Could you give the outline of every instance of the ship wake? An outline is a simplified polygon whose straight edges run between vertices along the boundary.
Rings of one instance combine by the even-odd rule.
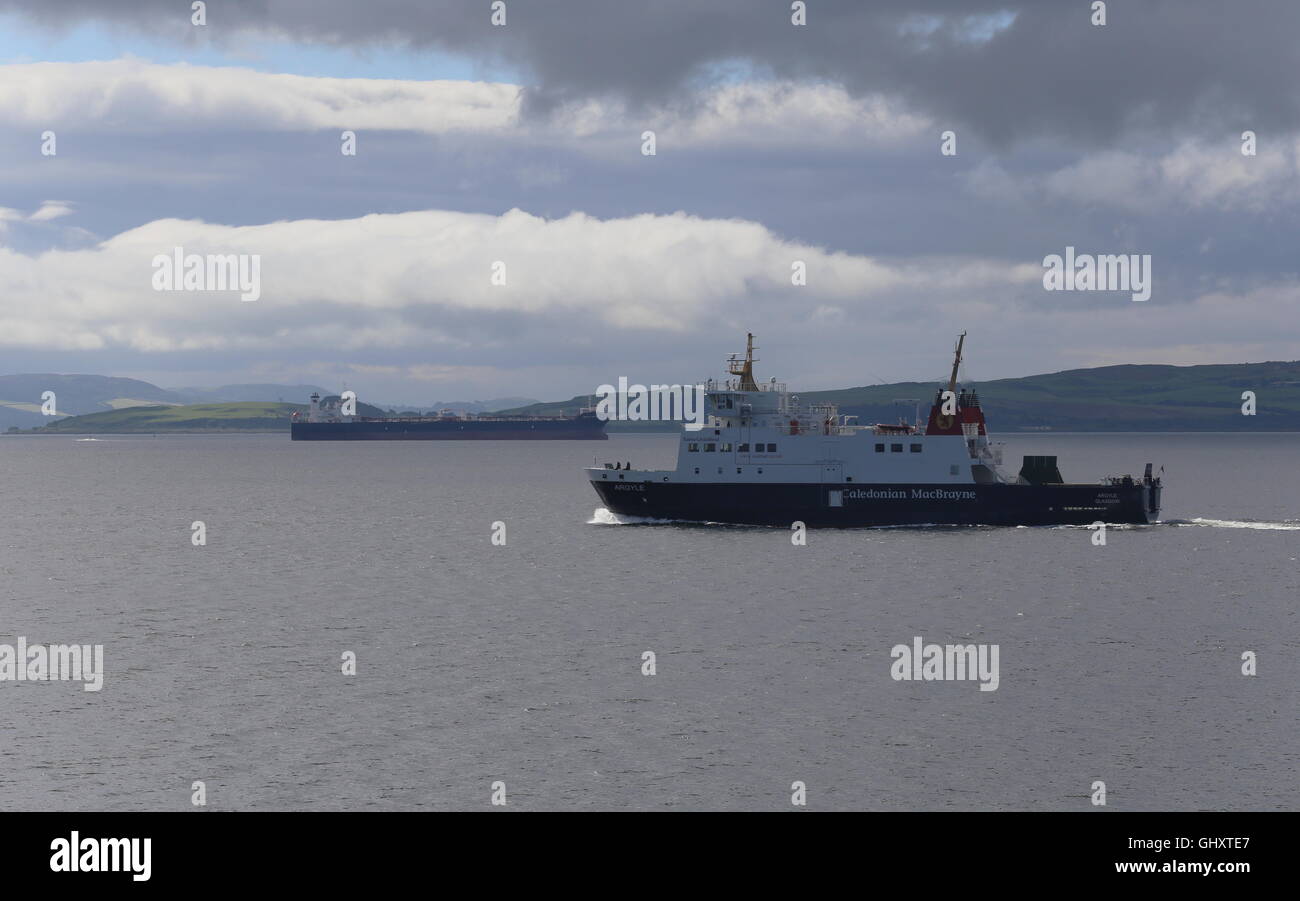
[[[592,518],[587,521],[588,524],[611,525],[634,525],[682,523],[696,525],[701,524],[695,521],[638,516],[614,513],[606,508],[597,508],[593,513]]]
[[[1300,520],[1294,519],[1289,519],[1277,521],[1257,520],[1234,520],[1197,517],[1188,520],[1172,520],[1168,521],[1171,525],[1191,527],[1193,526],[1238,529],[1300,531]]]

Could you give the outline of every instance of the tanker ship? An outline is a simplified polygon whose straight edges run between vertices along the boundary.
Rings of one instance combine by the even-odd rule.
[[[798,520],[809,526],[844,527],[899,525],[1040,525],[1155,522],[1159,519],[1162,485],[1147,462],[1143,476],[1111,476],[1095,484],[1064,482],[1054,456],[1026,456],[1015,476],[1002,469],[1002,444],[991,442],[977,392],[957,385],[965,332],[958,339],[950,380],[937,390],[927,423],[856,425],[856,417],[840,415],[836,404],[804,403],[777,381],[758,383],[753,372],[753,335],[748,336],[744,358],[734,353],[726,362],[730,380],[705,382],[705,419],[702,429],[682,431],[675,470],[640,470],[616,462],[588,468],[585,473],[607,509],[616,514],[671,520],[787,526]]]
[[[605,421],[597,417],[595,410],[583,410],[573,417],[462,415],[444,410],[436,416],[401,417],[365,417],[344,415],[338,403],[322,404],[319,394],[313,393],[305,420],[295,412],[291,422],[291,440],[606,440]]]

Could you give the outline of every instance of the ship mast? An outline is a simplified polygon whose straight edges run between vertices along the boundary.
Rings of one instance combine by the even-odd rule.
[[[958,375],[958,371],[961,361],[962,349],[966,333],[964,330],[959,337],[958,344],[956,348],[954,361],[947,390],[950,392],[955,392]]]
[[[747,343],[744,361],[737,360],[734,353],[728,361],[728,373],[739,377],[739,391],[758,391],[759,389],[753,377],[753,333],[747,333]]]

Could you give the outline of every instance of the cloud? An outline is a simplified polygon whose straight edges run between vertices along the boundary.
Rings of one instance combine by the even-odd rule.
[[[630,358],[686,379],[749,329],[766,342],[774,373],[815,388],[865,382],[881,374],[891,379],[941,373],[952,334],[970,328],[975,376],[1013,375],[1097,362],[1294,357],[1294,231],[1300,226],[1297,101],[1288,73],[1300,59],[1300,6],[1265,3],[1111,4],[1108,26],[1089,26],[1087,0],[810,2],[808,27],[790,26],[787,2],[509,3],[509,26],[491,28],[486,3],[262,2],[209,4],[209,27],[190,27],[187,2],[0,2],[56,29],[105,20],[124,45],[145,32],[240,66],[161,65],[140,59],[0,65],[0,168],[9,191],[0,210],[0,338],[10,368],[197,372],[214,381],[303,380],[318,371],[397,384],[461,379],[458,394],[560,393],[606,381]],[[281,42],[277,59],[331,65],[312,45],[403,54],[400,67],[447,50],[519,75],[517,84],[281,75],[243,67],[248,37]],[[1106,295],[1045,294],[1038,261],[1065,248],[1153,253],[1156,295],[1145,305]],[[179,244],[191,252],[262,254],[263,297],[152,292],[150,260]],[[59,131],[59,156],[42,157],[37,138],[46,127]],[[1259,133],[1259,156],[1241,157],[1239,137],[1246,128]],[[958,130],[960,155],[939,155],[939,132]],[[358,157],[340,156],[338,133],[358,131]],[[791,260],[808,261],[808,286],[789,285]],[[639,154],[644,129],[657,132],[658,156]],[[492,261],[507,263],[507,287],[489,284]]]
[[[43,222],[69,215],[73,212],[73,204],[63,201],[52,200],[44,202],[41,207],[28,217],[28,221]]]
[[[556,108],[546,120],[522,120],[519,85],[477,82],[315,77],[266,73],[244,68],[151,63],[135,59],[73,63],[27,63],[0,66],[0,119],[20,126],[129,134],[222,131],[304,131],[335,129],[410,132],[425,134],[487,134],[578,146],[594,137],[604,138],[606,147],[638,148],[642,129],[661,131],[666,150],[688,146],[879,146],[911,139],[931,124],[878,96],[854,97],[838,85],[779,82],[743,82],[709,87],[689,109],[671,106],[634,110],[618,99],[584,100]]]
[[[587,98],[618,97],[637,106],[690,103],[701,85],[723,81],[738,67],[784,80],[838,83],[858,97],[878,94],[905,99],[917,112],[1005,143],[1043,134],[1105,144],[1132,127],[1147,131],[1218,125],[1275,132],[1300,126],[1300,100],[1286,75],[1300,62],[1300,45],[1292,39],[1300,24],[1300,7],[1288,0],[1184,0],[1178,3],[1112,4],[1106,26],[1092,26],[1089,4],[1071,0],[822,0],[809,4],[807,25],[791,25],[789,4],[755,4],[750,0],[661,0],[655,3],[609,3],[602,0],[559,0],[545,4],[509,3],[507,26],[492,27],[488,5],[448,0],[370,0],[361,12],[353,0],[214,4],[205,29],[190,26],[188,6],[165,0],[101,3],[84,0],[0,0],[0,7],[55,29],[94,20],[193,46],[222,45],[235,49],[247,35],[334,47],[428,50],[508,63],[529,72],[525,107],[543,111]]]
[[[709,355],[750,329],[760,333],[772,373],[812,388],[867,383],[884,371],[899,379],[939,374],[950,338],[963,328],[972,331],[972,376],[982,378],[1106,362],[1172,359],[1166,348],[1204,348],[1209,358],[1286,357],[1300,327],[1282,324],[1300,296],[1293,279],[1262,282],[1245,291],[1214,287],[1180,304],[1159,296],[1139,305],[1122,296],[1048,294],[1041,289],[1041,265],[965,257],[923,256],[896,259],[838,252],[784,239],[757,222],[673,214],[600,219],[578,213],[551,220],[515,209],[498,216],[432,210],[335,220],[296,220],[235,227],[188,220],[157,220],[86,248],[28,255],[0,248],[0,344],[10,351],[128,353],[136,360],[169,359],[168,367],[209,369],[213,360],[250,360],[254,369],[278,368],[289,381],[324,372],[396,393],[404,384],[475,384],[499,393],[528,371],[534,393],[578,391],[626,371],[680,379],[708,371]],[[262,299],[243,304],[234,292],[156,292],[150,286],[153,258],[177,247],[196,254],[255,253],[261,255]],[[791,285],[791,263],[807,263],[807,286]],[[492,285],[493,263],[505,263],[506,285]]]
[[[468,343],[483,320],[543,318],[579,330],[584,324],[671,334],[690,332],[722,317],[767,311],[773,316],[801,318],[829,308],[856,308],[877,302],[883,314],[902,292],[953,291],[1029,284],[1040,278],[1037,268],[961,260],[893,264],[782,240],[758,223],[674,214],[602,220],[577,213],[552,221],[513,209],[501,216],[435,211],[369,216],[348,220],[298,220],[235,228],[196,221],[161,220],[124,232],[88,249],[51,251],[32,256],[0,249],[0,287],[8,301],[0,315],[0,341],[9,346],[68,348],[125,348],[145,352],[300,347],[349,350]],[[235,293],[180,293],[152,291],[153,259],[177,247],[189,254],[258,254],[261,261],[261,300],[242,304]],[[808,286],[792,287],[791,268],[796,259],[807,264]],[[504,271],[504,286],[492,283],[496,271]]]
[[[460,81],[418,81],[314,77],[260,72],[244,68],[152,64],[135,58],[100,62],[11,64],[0,67],[0,119],[30,127],[104,130],[125,133],[227,128],[254,130],[393,129],[432,133],[499,130],[516,123],[519,111],[519,88],[515,85]]]
[[[64,216],[69,215],[73,212],[72,204],[64,201],[45,201],[38,209],[30,213],[26,214],[19,210],[0,206],[0,235],[7,234],[11,224],[35,223],[39,225]]]
[[[1079,208],[1106,208],[1140,216],[1166,216],[1190,209],[1256,214],[1292,208],[1300,198],[1300,133],[1276,135],[1252,157],[1241,154],[1241,143],[1233,136],[1215,141],[1184,139],[1173,150],[1148,153],[1107,150],[1082,155],[1074,161],[1046,173],[1009,171],[1002,163],[987,158],[961,176],[965,190],[973,196],[1011,206],[1062,201]]]

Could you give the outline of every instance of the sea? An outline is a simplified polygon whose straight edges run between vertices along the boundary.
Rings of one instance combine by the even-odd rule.
[[[1300,807],[1300,434],[1008,434],[1007,459],[1054,453],[1068,482],[1164,467],[1164,522],[1108,528],[1104,546],[1090,528],[923,527],[809,531],[803,546],[785,529],[623,520],[604,511],[581,470],[596,461],[668,468],[678,445],[674,435],[617,435],[607,442],[291,442],[285,434],[0,437],[0,645],[103,645],[102,688],[88,692],[81,681],[0,681],[1,805],[8,810],[207,810],[489,810],[652,810],[799,810],[922,810],[1097,810],[1138,810],[1294,810]],[[997,690],[971,680],[896,679],[894,648],[919,642],[997,647]]]

